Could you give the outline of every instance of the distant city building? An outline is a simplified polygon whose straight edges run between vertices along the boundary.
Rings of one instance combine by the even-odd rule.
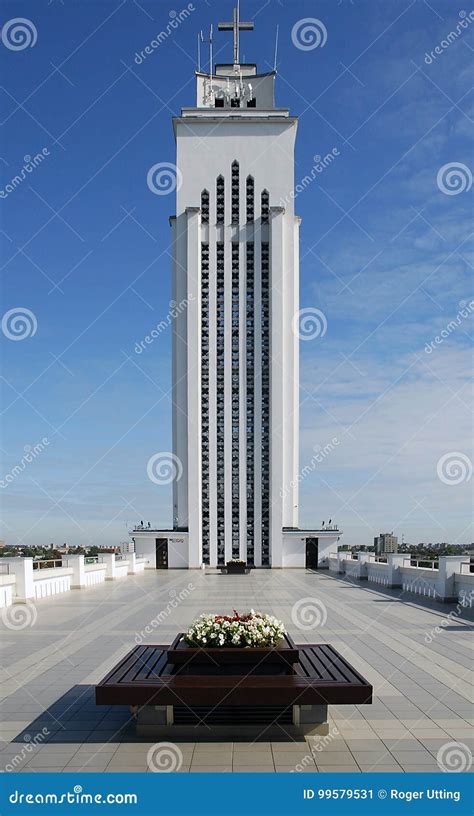
[[[120,552],[123,554],[127,554],[135,552],[135,544],[132,540],[131,542],[121,542],[120,547]]]
[[[59,545],[55,548],[59,551],[58,552],[66,554],[69,552],[69,545],[68,545],[65,543],[61,545]],[[51,548],[55,547],[53,546],[55,545],[51,545]]]
[[[374,537],[374,543],[375,551],[378,555],[390,553],[398,553],[398,540],[397,536],[394,536],[392,531],[392,533],[380,533],[379,537]]]

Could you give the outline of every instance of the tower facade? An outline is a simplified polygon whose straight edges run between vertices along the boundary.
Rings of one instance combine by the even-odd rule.
[[[315,567],[326,564],[330,548],[337,548],[337,527],[303,531],[298,529],[298,485],[299,407],[298,332],[293,329],[299,308],[299,219],[293,211],[294,155],[297,119],[275,104],[275,72],[258,73],[256,65],[239,63],[239,32],[252,29],[254,24],[240,22],[238,6],[232,23],[219,23],[220,30],[233,30],[234,43],[233,63],[213,66],[209,73],[196,72],[196,106],[184,108],[174,120],[177,174],[176,215],[172,217],[173,299],[179,307],[173,323],[173,449],[178,475],[173,484],[173,530],[134,530],[136,546],[158,566],[182,567],[219,566],[234,558],[256,567]]]
[[[288,110],[274,106],[275,73],[258,74],[256,66],[236,64],[216,66],[213,75],[196,73],[196,107],[185,108],[174,122],[180,183],[173,227],[173,300],[188,304],[175,320],[173,360],[173,446],[184,472],[174,486],[174,527],[188,531],[189,566],[220,565],[234,557],[255,566],[282,566],[282,528],[297,526],[298,414],[298,345],[291,323],[298,308],[298,222],[291,203],[284,209],[276,204],[294,188],[294,149],[297,121]]]

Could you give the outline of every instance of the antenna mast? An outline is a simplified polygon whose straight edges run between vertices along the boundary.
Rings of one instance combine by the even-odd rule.
[[[276,30],[275,46],[274,61],[274,70],[276,73],[277,67],[277,57],[278,53],[279,33],[279,26],[277,23]]]
[[[209,42],[209,70],[210,80],[212,80],[213,72],[213,27],[212,23],[210,27]]]

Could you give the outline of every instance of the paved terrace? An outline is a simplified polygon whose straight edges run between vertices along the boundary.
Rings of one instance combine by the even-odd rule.
[[[136,738],[127,708],[95,706],[94,686],[135,643],[135,636],[191,583],[194,588],[146,639],[151,643],[168,643],[201,612],[257,609],[270,612],[282,619],[297,642],[330,642],[375,686],[373,706],[329,707],[331,739],[294,742],[283,733],[281,742],[260,741],[253,743],[180,743],[183,772],[304,771],[380,771],[415,772],[438,771],[437,752],[448,742],[456,741],[472,747],[471,658],[473,645],[467,609],[446,619],[456,606],[421,600],[400,590],[382,590],[316,572],[292,571],[253,571],[247,576],[224,576],[193,571],[146,572],[143,576],[102,584],[85,591],[73,591],[36,602],[37,618],[35,625],[15,631],[2,626],[2,689],[1,715],[2,735],[0,768],[20,772],[84,771],[97,772],[147,772],[147,752],[159,740]],[[327,610],[327,622],[313,631],[300,630],[291,622],[292,605],[304,598],[318,598]],[[43,729],[48,730],[37,747],[28,752],[24,746]],[[442,621],[447,623],[428,645],[425,639]]]

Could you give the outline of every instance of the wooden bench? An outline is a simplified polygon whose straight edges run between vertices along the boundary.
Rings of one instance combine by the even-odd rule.
[[[212,739],[227,736],[249,738],[263,733],[265,739],[284,733],[292,737],[310,734],[328,734],[327,705],[371,704],[373,687],[329,644],[297,646],[299,658],[295,663],[260,661],[256,666],[241,664],[217,665],[206,655],[206,660],[199,664],[196,658],[177,663],[170,662],[167,646],[157,645],[135,646],[96,687],[96,703],[100,705],[129,705],[137,721],[137,734]]]

